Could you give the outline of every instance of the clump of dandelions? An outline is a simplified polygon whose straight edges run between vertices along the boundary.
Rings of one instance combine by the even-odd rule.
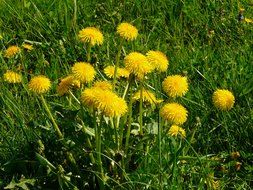
[[[121,38],[122,36],[122,38],[127,40],[130,41],[134,40],[136,39],[138,35],[138,31],[137,28],[132,25],[128,23],[124,22],[124,23],[119,24],[117,28],[117,32]]]
[[[17,73],[13,71],[8,70],[6,73],[4,73],[3,77],[4,81],[8,82],[9,83],[20,83],[22,82],[22,78],[21,74]]]
[[[213,97],[212,98],[214,106],[219,109],[224,111],[229,110],[233,107],[235,101],[235,97],[234,97],[233,93],[228,90],[222,89],[218,89],[213,93]]]
[[[28,85],[29,89],[33,92],[37,94],[41,94],[45,93],[49,90],[51,86],[51,82],[47,77],[43,75],[38,75],[40,76],[36,76],[31,79]]]
[[[180,125],[186,122],[188,114],[188,111],[181,105],[177,103],[167,103],[161,108],[160,113],[162,118],[167,121],[171,123],[171,124]]]
[[[188,86],[187,77],[185,77],[178,75],[171,75],[173,76],[169,76],[163,81],[162,85],[163,89],[167,95],[173,98],[180,96],[178,97],[180,97],[184,96],[187,92],[188,90]]]
[[[146,55],[148,60],[154,68],[155,69],[160,72],[165,72],[168,68],[169,61],[168,60],[165,54],[159,51],[155,51],[149,50],[151,51],[148,51]]]
[[[96,72],[92,65],[88,63],[84,62],[79,62],[75,63],[72,67],[72,73],[75,78],[76,79],[80,81],[82,83],[88,83],[94,80],[94,79]]]
[[[107,90],[97,87],[93,87],[91,88],[87,88],[82,92],[81,99],[82,103],[87,106],[97,110],[97,111],[102,113],[104,115],[110,117],[115,117],[124,115],[127,111],[127,105],[124,99],[123,99],[118,96],[113,92],[111,90]]]
[[[8,58],[12,58],[13,57],[22,51],[20,49],[18,46],[13,45],[13,46],[8,47],[4,52],[4,57]]]
[[[82,42],[91,44],[91,46],[100,45],[102,45],[104,40],[104,38],[102,32],[98,29],[94,27],[87,27],[85,28],[80,31],[79,30],[78,37],[80,40]]]

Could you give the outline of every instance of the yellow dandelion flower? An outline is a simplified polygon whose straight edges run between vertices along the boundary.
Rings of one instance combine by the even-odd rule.
[[[104,70],[104,72],[108,78],[113,78],[114,76],[115,66],[107,66]],[[125,77],[123,78],[128,78],[129,76],[129,71],[123,68],[118,68],[117,73],[117,74],[116,78]]]
[[[168,133],[169,135],[174,136],[180,135],[180,136],[185,138],[186,137],[186,133],[184,129],[176,125],[172,125],[169,130]]]
[[[5,81],[9,83],[20,83],[22,80],[22,76],[19,74],[15,72],[11,71],[8,70],[3,76],[4,80]]]
[[[106,81],[98,81],[94,83],[93,87],[102,89],[103,90],[112,90],[113,87],[112,86],[110,82]]]
[[[253,19],[248,18],[244,18],[244,22],[249,23],[253,23]]]
[[[121,76],[119,77],[128,78],[130,74],[128,70],[124,68],[118,68],[118,72],[117,73]]]
[[[69,93],[69,91],[73,88],[80,88],[80,81],[76,80],[73,76],[68,76],[64,78],[63,78],[57,87],[57,93],[61,96],[65,94]]]
[[[219,89],[214,92],[213,97],[212,96],[214,106],[221,110],[229,110],[233,107],[235,100],[235,99],[234,95],[230,91],[222,89]]]
[[[123,99],[119,97],[113,92],[109,90],[105,90],[95,87],[91,88],[89,88],[85,89],[82,93],[81,98],[82,103],[90,107],[92,107],[102,112],[103,115],[110,117],[120,116],[125,114],[127,111],[127,105],[124,99]]]
[[[174,76],[169,76],[164,80],[162,84],[163,88],[167,95],[174,98],[175,97],[179,97],[177,96],[183,97],[181,96],[185,95],[188,90],[188,86],[187,77],[185,77],[178,75],[172,75]]]
[[[169,62],[165,54],[159,51],[148,51],[146,55],[148,60],[151,64],[157,71],[164,72],[167,70]]]
[[[170,122],[174,124],[179,125],[183,124],[187,120],[188,112],[183,106],[177,103],[168,103],[162,107],[160,111],[161,117]]]
[[[42,94],[47,92],[47,90],[48,92],[51,86],[51,82],[47,77],[43,75],[38,75],[40,76],[36,76],[31,79],[28,85],[29,89],[34,92],[38,94]]]
[[[137,28],[132,25],[128,23],[122,23],[118,25],[117,29],[117,33],[123,38],[129,41],[131,41],[137,38],[138,32]]]
[[[145,102],[151,104],[151,105],[156,103],[157,101],[156,97],[155,96],[153,92],[152,94],[152,92],[145,89],[143,89],[143,95],[142,93],[143,97],[143,102]],[[140,98],[140,90],[133,95],[133,100],[137,101],[138,100],[139,102]]]
[[[87,83],[93,81],[96,73],[95,70],[91,64],[84,62],[79,62],[75,63],[72,67],[72,72],[74,77],[82,83]]]
[[[12,58],[13,57],[20,52],[20,48],[17,46],[11,46],[7,48],[4,52],[4,57],[8,58]]]
[[[79,32],[78,36],[80,40],[81,41],[86,43],[90,43],[92,46],[97,45],[101,45],[103,42],[104,38],[102,32],[98,29],[94,27],[88,27],[86,28],[85,28],[80,31]]]
[[[33,50],[33,45],[29,44],[23,44],[22,47],[27,50],[29,51]]]
[[[138,78],[142,79],[143,78],[145,74],[150,73],[152,71],[152,67],[150,63],[148,62],[147,58],[143,54],[136,52],[132,52],[126,56],[124,60],[126,68],[131,73],[135,74]]]

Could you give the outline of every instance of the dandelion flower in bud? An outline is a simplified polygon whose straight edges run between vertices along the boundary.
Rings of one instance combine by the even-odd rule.
[[[172,75],[174,76],[169,76],[164,80],[162,84],[163,88],[167,95],[174,98],[175,97],[179,97],[177,96],[183,97],[181,96],[185,95],[188,90],[188,85],[187,78],[179,75]]]
[[[23,44],[22,47],[27,50],[29,51],[33,50],[33,45],[29,44]]]
[[[148,62],[147,58],[143,54],[136,52],[132,52],[125,57],[124,61],[126,69],[131,73],[132,73],[138,77],[140,79],[142,79],[146,74],[151,72],[152,71],[152,67],[150,63]]]
[[[157,71],[164,72],[167,70],[169,62],[165,54],[159,51],[148,51],[146,55],[148,60],[151,64]]]
[[[152,94],[152,92],[145,89],[143,89],[143,95],[142,93],[143,97],[143,102],[144,102],[148,103],[152,105],[157,103],[157,100],[154,94],[153,92]],[[136,92],[133,96],[133,100],[138,101],[140,100],[140,94],[141,94],[140,90]]]
[[[91,64],[84,62],[79,62],[75,63],[72,67],[72,72],[74,77],[82,83],[88,83],[94,80],[95,74],[96,74],[95,70]]]
[[[99,111],[104,115],[110,117],[114,117],[124,115],[127,111],[127,105],[124,99],[123,99],[118,96],[113,92],[109,90],[105,90],[100,88],[94,87],[90,88],[87,88],[83,91],[81,96],[81,100],[83,104],[98,110]]]
[[[173,124],[180,125],[186,122],[188,114],[188,111],[181,105],[177,103],[168,103],[163,106],[160,111],[161,117],[166,120]]]
[[[47,92],[47,90],[48,92],[51,86],[51,83],[49,79],[45,76],[41,75],[38,76],[36,76],[31,79],[28,85],[29,89],[34,92],[38,94],[42,94]]]
[[[9,83],[20,83],[22,80],[22,76],[19,74],[15,72],[9,70],[3,75],[4,81],[5,81]]]
[[[94,83],[93,87],[102,89],[103,90],[112,90],[112,88],[113,88],[111,83],[107,81],[98,81]]]
[[[117,32],[120,36],[121,37],[129,41],[131,41],[137,38],[138,32],[137,28],[132,25],[128,23],[122,23],[120,24],[119,24],[117,28]]]
[[[118,68],[116,78],[125,77],[123,78],[128,78],[129,76],[129,71],[123,68]],[[104,72],[108,78],[113,78],[114,76],[115,66],[107,66],[104,70]]]
[[[78,36],[80,40],[81,41],[86,43],[90,43],[92,46],[97,45],[101,45],[103,42],[104,38],[102,32],[98,29],[94,27],[88,27],[86,28],[85,28],[80,31],[79,32]]]
[[[8,58],[12,58],[13,57],[17,54],[20,53],[21,50],[20,49],[18,46],[11,46],[7,48],[4,52],[4,57]]]
[[[178,136],[179,135],[184,138],[186,137],[186,133],[184,129],[176,125],[172,125],[169,130],[168,133],[170,136]]]
[[[224,110],[229,110],[233,107],[235,100],[235,99],[234,95],[230,91],[223,89],[219,89],[217,90],[213,93],[213,97],[212,98],[214,106],[221,110],[226,111]]]
[[[73,88],[80,88],[80,81],[76,80],[73,76],[68,76],[64,78],[63,78],[57,87],[57,93],[61,96],[65,94],[69,93],[69,91]]]

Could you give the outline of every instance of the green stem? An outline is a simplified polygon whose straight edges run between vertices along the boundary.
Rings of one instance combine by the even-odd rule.
[[[123,39],[121,39],[118,49],[118,53],[117,53],[115,66],[113,80],[113,91],[115,88],[117,75],[117,71],[119,66],[120,57],[121,51],[123,44]]]
[[[140,113],[139,118],[140,131],[139,133],[142,137],[143,133],[143,81],[141,81],[140,84],[140,98],[139,111],[139,115]]]
[[[128,109],[129,109],[128,118],[127,130],[126,139],[125,150],[125,154],[126,156],[128,151],[129,145],[129,139],[131,130],[132,116],[132,103],[133,105],[132,91],[131,84],[133,79],[132,76],[130,76],[129,81],[129,97],[130,97]]]
[[[53,124],[53,126],[59,139],[63,139],[63,136],[53,116],[47,104],[45,99],[44,99],[43,95],[40,95],[43,105],[45,109],[48,114],[49,117]]]
[[[96,145],[97,161],[99,173],[100,175],[98,181],[99,179],[99,185],[100,189],[104,189],[104,174],[102,164],[101,153],[102,155],[101,148],[101,134],[102,136],[101,129],[101,123],[97,123],[96,119],[96,115],[94,110],[93,119],[94,119],[95,135]]]
[[[159,181],[160,189],[163,189],[162,180],[162,150],[161,146],[162,142],[162,126],[160,114],[159,109],[160,111],[160,106],[158,105],[157,109],[158,107],[158,139],[159,155],[159,168],[160,166],[159,175]]]
[[[91,43],[88,43],[87,48],[87,62],[90,63],[91,59]]]

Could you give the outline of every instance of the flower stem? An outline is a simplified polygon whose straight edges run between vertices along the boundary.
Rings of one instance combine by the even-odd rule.
[[[40,95],[43,105],[46,111],[47,112],[49,117],[53,124],[53,126],[59,139],[63,139],[63,136],[53,116],[48,106],[46,101],[43,96],[44,95]]]
[[[162,126],[160,114],[159,109],[160,111],[160,107],[159,104],[157,108],[158,110],[158,139],[159,155],[159,168],[160,166],[159,173],[159,183],[160,189],[163,189],[162,180],[162,155],[161,150],[162,152],[161,148],[162,150],[161,146],[162,142]]]
[[[114,71],[113,82],[113,91],[115,89],[117,74],[117,73],[119,65],[121,51],[123,44],[123,38],[122,40],[121,38],[120,43],[118,47],[118,52],[116,58],[116,62]]]
[[[99,173],[100,174],[99,179],[98,177],[100,189],[104,189],[104,173],[102,165],[101,152],[101,134],[102,136],[101,129],[101,123],[97,123],[96,118],[96,114],[94,109],[93,116],[93,118],[95,130],[95,137],[96,145],[97,161]]]
[[[139,112],[139,121],[140,129],[139,133],[142,137],[143,133],[143,81],[141,81],[140,84],[140,97]]]
[[[128,118],[127,130],[126,139],[125,150],[125,154],[126,156],[128,151],[129,145],[129,139],[131,130],[132,116],[132,103],[133,105],[132,90],[131,85],[133,78],[134,77],[130,76],[129,81],[129,97],[130,97],[128,109],[129,109]]]
[[[88,43],[87,48],[87,62],[89,63],[91,60],[91,43]]]

